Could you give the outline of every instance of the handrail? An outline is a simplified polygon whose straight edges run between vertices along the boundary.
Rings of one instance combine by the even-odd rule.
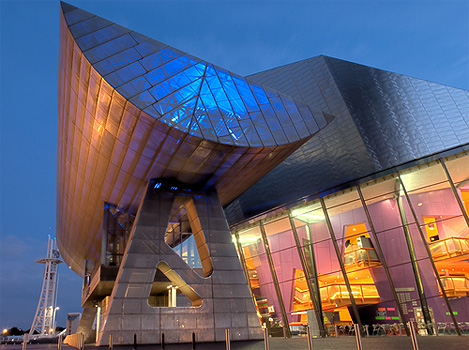
[[[379,260],[377,256],[374,248],[368,247],[364,247],[362,248],[356,249],[349,251],[344,252],[344,265],[350,265],[362,262],[369,262],[367,263],[378,262],[379,264]],[[370,257],[370,251],[373,251],[375,253],[375,257]],[[352,258],[350,260],[349,256],[351,255],[353,254]]]
[[[429,243],[432,256],[435,260],[437,260],[464,254],[469,253],[469,238],[461,237],[456,237],[448,237],[444,239]]]
[[[463,276],[440,276],[440,278],[444,284],[444,288],[447,293],[452,296],[458,296],[469,295],[469,279]],[[455,283],[455,282],[459,282],[460,283]]]
[[[335,283],[320,287],[321,300],[333,303],[339,304],[342,300],[346,299],[350,299],[350,296],[345,284]],[[359,284],[351,284],[352,293],[354,297],[357,302],[365,303],[366,300],[371,299],[379,299],[380,297],[378,292],[374,283],[363,283]],[[371,287],[371,289],[364,291],[364,287]],[[335,288],[335,291],[330,289]]]

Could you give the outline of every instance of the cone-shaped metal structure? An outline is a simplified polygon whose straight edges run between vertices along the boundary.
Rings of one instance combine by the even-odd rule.
[[[59,74],[58,199],[58,243],[67,264],[78,273],[82,273],[85,260],[98,261],[100,252],[101,220],[104,202],[110,202],[125,212],[135,213],[146,185],[151,178],[174,178],[183,183],[216,189],[223,205],[227,204],[265,175],[330,121],[322,112],[312,110],[309,106],[271,89],[253,83],[237,75],[75,7],[62,3]]]

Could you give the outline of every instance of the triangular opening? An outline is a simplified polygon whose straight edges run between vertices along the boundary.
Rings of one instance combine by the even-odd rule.
[[[196,273],[203,277],[207,277],[211,275],[213,271],[213,265],[211,260],[209,251],[195,205],[193,201],[190,197],[180,196],[175,200],[165,236],[165,243],[169,245]]]
[[[159,262],[148,300],[148,304],[153,307],[199,307],[202,303],[202,299],[183,279],[164,262]]]

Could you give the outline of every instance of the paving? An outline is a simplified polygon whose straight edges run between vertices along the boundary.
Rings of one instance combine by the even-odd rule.
[[[462,336],[443,336],[435,337],[427,336],[417,337],[419,350],[469,350],[469,335]],[[386,337],[368,337],[362,339],[362,350],[413,350],[412,343],[410,337],[390,336]],[[313,350],[330,350],[357,349],[356,341],[354,337],[340,337],[338,338],[313,339]],[[269,338],[269,350],[308,350],[308,345],[305,338],[294,338],[290,339],[278,338]],[[264,341],[241,341],[241,342],[231,342],[231,350],[265,350]],[[198,343],[195,350],[226,350],[226,343]],[[57,344],[27,344],[27,350],[57,350]],[[192,344],[166,344],[165,350],[192,350]],[[161,350],[161,345],[138,345],[136,350]],[[22,344],[10,345],[2,345],[1,350],[22,350]],[[85,350],[101,350],[108,349],[108,347],[96,347],[90,344],[85,346]],[[133,346],[114,346],[114,350],[133,350]],[[77,349],[64,345],[61,350],[75,350]]]

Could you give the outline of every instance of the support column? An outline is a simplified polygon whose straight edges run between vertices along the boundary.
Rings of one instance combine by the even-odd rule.
[[[357,306],[352,291],[350,284],[341,255],[340,250],[337,243],[336,238],[323,198],[321,196],[320,200],[322,208],[326,221],[327,226],[329,231],[336,254],[340,267],[341,271],[343,275],[345,284],[350,297],[353,312],[359,326],[360,332],[363,332],[363,329]]]
[[[190,342],[193,332],[197,334],[198,342],[224,341],[226,328],[232,329],[233,340],[262,339],[262,330],[248,286],[220,203],[216,192],[209,190],[193,190],[190,186],[167,180],[151,180],[139,207],[130,236],[108,304],[103,316],[103,321],[97,344],[106,346],[111,333],[115,344],[132,344],[135,333],[141,344],[153,344],[164,333],[166,343]],[[165,242],[165,238],[170,218],[177,214],[180,208],[185,208],[186,218],[196,243],[203,270],[203,276],[196,270],[192,268]],[[174,288],[171,300],[171,307],[150,307],[148,301],[152,288],[162,291],[166,290],[167,284],[155,278],[157,270],[162,273]],[[176,288],[192,302],[192,306],[184,307],[177,307],[174,300]]]
[[[96,339],[98,338],[100,330],[101,322],[101,306],[99,306],[97,307],[96,320]]]
[[[419,234],[425,248],[427,254],[441,291],[446,304],[451,316],[456,331],[458,335],[462,335],[457,321],[454,314],[448,298],[446,293],[437,268],[433,260],[430,248],[428,242],[425,237],[423,233],[417,216],[414,210],[408,194],[403,183],[399,173],[398,174],[399,180],[405,195],[411,211],[413,217],[417,226]],[[430,317],[430,324],[426,319],[427,325],[433,325],[433,322]],[[436,328],[435,332],[439,331]]]
[[[356,188],[358,192],[361,202],[367,218],[368,223],[370,227],[371,233],[375,243],[377,253],[386,275],[389,284],[393,294],[394,299],[398,309],[399,316],[405,327],[406,331],[406,335],[410,335],[406,320],[394,285],[392,278],[379,241],[375,230],[373,222],[364,198],[361,189],[357,184]]]
[[[252,292],[252,286],[250,280],[250,278],[246,263],[246,259],[244,253],[242,245],[241,245],[238,231],[235,231],[233,234],[235,237],[239,256],[245,275],[249,288],[254,299],[254,295]]]
[[[289,213],[289,217],[290,223],[297,248],[298,253],[300,260],[305,276],[311,300],[312,300],[316,319],[319,326],[320,336],[325,337],[326,335],[320,295],[319,284],[318,286],[315,258],[314,248],[311,243],[310,249],[313,262],[312,267],[313,271],[309,270],[300,240],[297,232],[295,223],[290,210]]]
[[[282,316],[284,322],[284,326],[285,332],[286,337],[291,338],[291,333],[282,295],[280,289],[278,279],[273,261],[271,254],[270,248],[266,234],[264,226],[262,221],[260,221],[259,224],[264,247],[269,266],[273,281],[274,287],[276,292],[277,298],[279,302]]]
[[[424,319],[426,324],[432,324],[432,321],[427,302],[423,286],[420,275],[413,243],[408,227],[408,223],[403,202],[401,197],[400,192],[403,187],[401,180],[400,175],[396,183],[396,199],[401,220],[404,234],[410,258],[415,281]],[[410,202],[408,206],[411,206]]]

